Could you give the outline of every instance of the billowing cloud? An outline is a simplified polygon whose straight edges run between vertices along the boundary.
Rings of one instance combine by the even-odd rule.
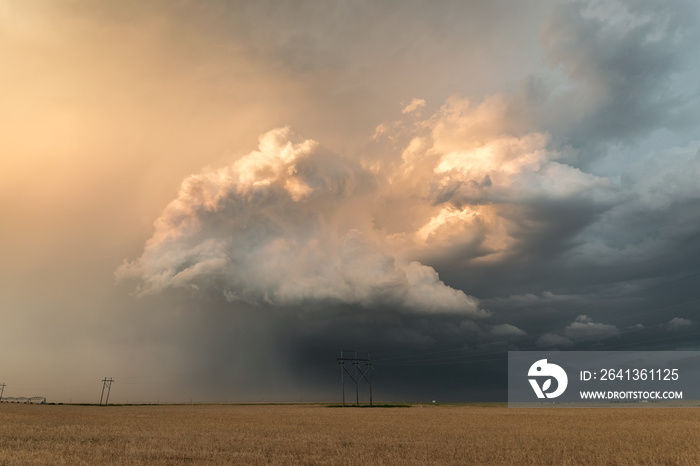
[[[370,217],[358,202],[366,202],[368,194],[376,189],[375,177],[355,163],[321,149],[316,141],[299,139],[286,127],[261,135],[259,148],[226,168],[189,177],[183,183],[176,200],[170,203],[155,224],[155,231],[138,260],[124,264],[116,273],[119,278],[138,278],[140,294],[175,287],[221,291],[230,301],[240,300],[252,303],[278,305],[295,305],[318,302],[357,304],[367,308],[386,307],[417,313],[458,313],[471,316],[485,316],[476,299],[445,285],[431,267],[396,257],[368,225]]]
[[[539,87],[551,86],[536,99],[533,90],[495,93],[481,98],[450,97],[437,109],[420,97],[403,104],[399,120],[379,123],[362,152],[333,153],[315,140],[299,138],[288,128],[272,130],[261,137],[258,149],[227,167],[188,177],[175,200],[162,213],[141,257],[119,267],[118,278],[135,278],[139,294],[158,292],[177,286],[203,293],[215,290],[232,302],[313,308],[329,303],[391,309],[410,314],[460,314],[469,318],[489,315],[470,290],[470,282],[458,275],[516,263],[533,271],[520,273],[533,283],[566,271],[591,277],[590,268],[616,264],[625,280],[635,273],[628,265],[663,260],[665,250],[698,231],[700,217],[686,207],[700,198],[697,187],[698,141],[629,157],[624,173],[610,160],[616,153],[610,141],[633,140],[646,128],[644,121],[630,121],[628,126],[596,127],[603,117],[625,118],[625,112],[653,111],[657,104],[671,112],[669,90],[654,87],[672,74],[663,72],[621,93],[616,82],[629,80],[635,65],[606,70],[607,56],[597,49],[590,53],[566,37],[584,35],[597,28],[612,37],[611,58],[628,52],[642,56],[656,47],[666,50],[672,33],[645,19],[645,7],[630,10],[623,5],[614,14],[631,15],[633,25],[616,32],[598,9],[575,2],[558,8],[542,35],[548,61],[564,70],[564,81],[543,80]],[[551,316],[580,305],[585,296],[573,288],[549,286],[528,291],[525,284],[509,297],[485,299],[520,324],[515,313],[539,310]],[[542,347],[559,347],[620,334],[616,326],[591,321],[588,317],[559,316],[562,332],[542,334],[535,343]],[[518,327],[506,323],[484,332],[492,337],[526,336]],[[583,137],[594,140],[600,165],[589,166]],[[550,118],[579,100],[585,104],[555,121]],[[653,86],[657,96],[644,102],[631,98]],[[629,44],[642,30],[651,43]],[[687,29],[677,24],[680,42],[687,40]],[[440,264],[453,270],[444,284]],[[612,101],[596,97],[609,94],[616,96]],[[577,25],[571,32],[565,24]]]
[[[177,199],[164,210],[141,258],[124,264],[117,273],[120,278],[135,277],[141,294],[176,286],[202,290],[217,289],[231,301],[291,305],[331,302],[400,309],[406,312],[457,313],[473,316],[488,315],[466,291],[445,285],[430,262],[456,258],[466,263],[504,263],[513,258],[564,257],[573,262],[611,261],[617,226],[630,220],[625,212],[657,210],[659,202],[686,202],[699,196],[689,174],[672,184],[663,182],[679,170],[680,164],[656,168],[653,156],[630,173],[625,183],[612,176],[589,173],[566,162],[568,150],[553,142],[550,133],[536,129],[519,109],[516,97],[498,93],[479,102],[453,96],[431,116],[415,119],[426,102],[415,98],[404,110],[407,119],[381,124],[374,133],[374,142],[383,152],[344,158],[327,150],[316,141],[295,136],[288,127],[263,134],[258,149],[225,168],[192,176],[184,181]],[[537,304],[533,293],[511,297],[512,305],[551,305],[577,299],[575,295],[558,295],[545,291]],[[585,335],[613,333],[614,326],[576,321],[565,332],[569,338],[578,339]],[[691,144],[692,157],[678,149],[673,156],[694,163],[696,146]],[[639,249],[613,251],[622,260]],[[645,249],[665,239],[662,234],[654,243],[645,235]],[[694,232],[696,222],[692,219],[686,230]],[[494,299],[502,307],[513,307],[501,299]]]
[[[408,242],[403,246],[420,257],[458,256],[464,260],[502,261],[509,256],[532,253],[541,247],[553,250],[565,247],[568,242],[599,215],[618,201],[619,191],[612,180],[585,172],[564,162],[562,151],[555,149],[548,132],[534,130],[528,118],[517,111],[517,98],[500,93],[478,102],[452,96],[432,115],[423,120],[382,124],[376,129],[375,138],[390,140],[400,157],[390,154],[363,163],[386,180],[379,206],[387,205],[380,224]]]
[[[510,114],[511,100],[499,94],[476,104],[464,99],[452,98],[428,119],[395,122],[377,134],[392,137],[393,149],[371,161],[361,156],[359,160],[334,154],[313,140],[299,138],[286,127],[262,135],[258,149],[225,168],[191,176],[183,182],[180,192],[155,223],[155,231],[141,258],[124,264],[117,272],[118,278],[135,277],[141,294],[171,287],[220,290],[230,301],[291,305],[331,302],[395,308],[410,312],[449,313],[484,316],[477,299],[444,284],[423,259],[457,254],[468,260],[504,260],[507,256],[530,250],[529,241],[556,234],[563,243],[615,196],[612,182],[557,161],[561,154],[549,148],[549,135],[529,130],[528,123]],[[552,205],[565,206],[570,203],[589,212],[578,217],[544,214]],[[416,109],[425,104],[415,99],[410,105]]]

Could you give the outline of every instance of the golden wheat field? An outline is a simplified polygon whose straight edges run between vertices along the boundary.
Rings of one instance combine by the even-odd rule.
[[[322,405],[170,405],[148,406],[70,406],[1,404],[0,409],[0,465],[71,465],[122,464],[126,465],[235,464],[460,464],[623,464],[627,465],[700,464],[700,409],[680,408],[626,409],[622,408],[585,409],[510,409],[503,406],[414,406],[406,408],[335,408]]]

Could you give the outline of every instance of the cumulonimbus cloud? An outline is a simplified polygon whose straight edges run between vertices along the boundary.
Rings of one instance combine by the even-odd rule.
[[[650,255],[667,239],[674,240],[696,230],[697,220],[693,213],[671,230],[666,222],[653,222],[637,228],[621,228],[682,199],[684,206],[699,197],[692,175],[698,166],[697,142],[678,149],[678,160],[662,170],[646,166],[624,178],[618,173],[587,169],[575,159],[584,146],[575,144],[581,134],[596,135],[599,128],[586,126],[607,111],[617,114],[628,108],[624,99],[612,107],[593,99],[576,119],[563,119],[561,124],[576,127],[569,131],[547,119],[536,118],[535,104],[516,95],[496,94],[477,101],[454,96],[429,115],[427,102],[416,98],[403,108],[402,120],[378,125],[371,142],[381,149],[345,158],[326,150],[317,141],[296,137],[288,127],[273,130],[261,136],[259,148],[225,168],[190,176],[183,182],[177,198],[168,205],[155,224],[155,230],[140,258],[123,264],[116,272],[119,279],[136,278],[139,293],[157,292],[172,287],[219,291],[229,299],[276,305],[298,305],[330,302],[397,309],[406,312],[460,313],[474,317],[487,314],[463,283],[460,290],[444,284],[433,267],[448,262],[463,267],[519,260],[557,259],[559,265],[604,263],[613,259],[621,263]],[[543,36],[551,61],[566,70],[573,91],[551,95],[541,105],[554,115],[569,109],[565,97],[619,81],[615,76],[631,76],[627,66],[608,76],[600,65],[594,75],[578,76],[578,59],[606,61],[579,48],[576,41],[560,44],[555,39],[568,31],[561,25],[580,22],[587,29],[604,20],[580,16],[581,1],[563,10]],[[613,326],[577,321],[569,325],[567,337],[574,340],[595,332],[613,334]],[[655,30],[650,23],[623,33],[615,43],[624,52],[629,42],[623,38]],[[619,237],[619,232],[642,231],[658,224],[668,229],[662,234]],[[666,49],[673,34],[669,33],[637,50],[642,56],[649,47]],[[602,141],[618,140],[628,133],[621,132]],[[637,134],[647,126],[639,124],[633,132]],[[670,160],[666,153],[660,153],[658,159]],[[687,173],[679,184],[679,170]]]
[[[118,279],[137,278],[139,293],[157,292],[169,287],[218,290],[231,300],[284,305],[325,302],[356,304],[369,308],[388,307],[406,312],[427,313],[457,313],[474,317],[487,315],[476,299],[443,283],[433,268],[395,256],[370,226],[371,222],[363,204],[376,188],[376,177],[356,163],[325,151],[315,141],[298,139],[288,127],[273,130],[261,136],[258,149],[226,168],[189,177],[183,183],[177,198],[169,204],[155,224],[155,231],[140,258],[123,264],[116,272]]]
[[[392,131],[405,131],[411,138],[392,137],[401,159],[391,153],[372,161],[342,157],[327,150],[314,140],[298,138],[289,128],[274,129],[261,136],[258,149],[227,167],[191,176],[184,180],[177,197],[155,222],[155,230],[140,258],[123,264],[116,272],[118,279],[135,278],[141,295],[174,287],[221,291],[229,300],[276,305],[296,305],[329,302],[355,304],[369,308],[386,307],[416,313],[458,313],[474,317],[489,315],[475,298],[442,282],[435,270],[420,259],[455,252],[467,260],[500,260],[517,250],[524,226],[513,221],[513,212],[535,208],[541,202],[605,203],[610,191],[609,181],[556,161],[560,154],[548,147],[548,134],[529,131],[510,120],[506,97],[495,96],[477,104],[464,99],[451,99],[435,114],[425,119],[389,125]]]

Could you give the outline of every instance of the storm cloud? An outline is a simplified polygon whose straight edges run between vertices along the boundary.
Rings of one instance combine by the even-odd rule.
[[[109,375],[124,384],[116,399],[249,399],[334,399],[338,393],[336,358],[340,349],[369,351],[376,362],[377,397],[389,400],[497,399],[504,393],[507,350],[696,349],[700,264],[700,131],[699,7],[695,1],[424,1],[170,2],[9,2],[0,5],[0,57],[7,66],[0,82],[8,92],[0,111],[5,156],[0,181],[1,239],[7,250],[0,269],[5,285],[0,301],[4,313],[0,337],[14,348],[1,382],[41,390],[69,364],[82,389],[65,382],[55,393],[66,400],[94,397],[92,382]]]
[[[323,307],[326,331],[340,332],[331,321],[343,306],[359,306],[361,319],[343,325],[345,331],[382,335],[400,347],[412,341],[422,347],[510,345],[517,348],[573,348],[647,337],[658,329],[686,327],[680,319],[671,321],[646,310],[645,328],[624,303],[614,312],[615,297],[668,278],[693,272],[692,265],[671,258],[680,244],[692,241],[700,227],[700,216],[690,206],[700,195],[695,181],[700,172],[699,145],[673,117],[697,110],[696,90],[679,84],[695,71],[688,60],[694,33],[683,2],[670,9],[648,4],[570,2],[556,6],[542,27],[540,38],[547,67],[524,79],[530,85],[475,98],[452,94],[436,107],[419,94],[405,101],[394,119],[378,123],[361,151],[334,151],[322,142],[297,136],[288,126],[261,134],[259,148],[224,168],[190,176],[183,182],[178,197],[162,213],[140,259],[125,262],[116,273],[120,279],[134,278],[138,294],[166,292],[171,287],[187,288],[194,294],[221,293],[231,304],[240,301],[300,314]],[[381,313],[432,316],[432,323],[401,319],[381,333]],[[672,129],[679,131],[671,146],[667,140]],[[599,320],[579,312],[592,310]],[[647,136],[650,149],[638,144]],[[601,309],[589,308],[602,300]]]
[[[377,183],[374,176],[359,165],[322,151],[314,140],[294,140],[289,128],[283,128],[261,135],[259,150],[240,159],[233,165],[215,172],[192,176],[183,182],[178,198],[169,205],[156,223],[156,230],[140,260],[125,265],[116,272],[119,277],[133,276],[142,280],[141,293],[159,291],[172,285],[204,290],[217,289],[230,301],[284,305],[323,303],[359,304],[364,307],[387,306],[418,313],[457,313],[474,317],[487,315],[478,305],[478,300],[445,285],[433,269],[419,263],[399,260],[382,247],[375,231],[364,233],[360,230],[372,220],[359,203],[370,202]]]

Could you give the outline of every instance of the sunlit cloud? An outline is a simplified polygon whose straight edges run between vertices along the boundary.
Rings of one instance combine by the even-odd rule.
[[[362,231],[367,213],[354,207],[355,200],[371,194],[377,187],[373,175],[350,161],[322,150],[315,141],[298,139],[288,127],[262,134],[258,150],[243,157],[229,167],[189,177],[183,183],[179,194],[156,222],[154,236],[148,241],[141,259],[125,263],[116,273],[119,278],[133,277],[139,280],[139,293],[157,292],[169,287],[218,290],[231,301],[240,300],[258,304],[285,305],[319,302],[357,304],[369,308],[378,306],[419,313],[458,313],[475,317],[486,316],[488,312],[479,309],[478,300],[445,285],[432,267],[394,257],[376,231]]]
[[[277,363],[293,372],[310,361],[321,364],[341,343],[389,353],[454,350],[466,355],[508,343],[548,349],[582,349],[612,345],[680,347],[692,343],[700,228],[700,92],[700,19],[697,0],[653,2],[606,1],[468,2],[320,2],[162,1],[11,1],[0,2],[0,85],[6,90],[0,110],[3,146],[0,194],[3,290],[0,307],[6,310],[0,335],[14,350],[7,377],[19,378],[32,371],[65,378],[67,360],[90,380],[110,362],[127,372],[136,364],[144,374],[166,362],[178,373],[211,363],[209,374],[247,374],[255,395],[272,372],[285,388],[296,383]],[[459,365],[465,385],[481,383]]]

